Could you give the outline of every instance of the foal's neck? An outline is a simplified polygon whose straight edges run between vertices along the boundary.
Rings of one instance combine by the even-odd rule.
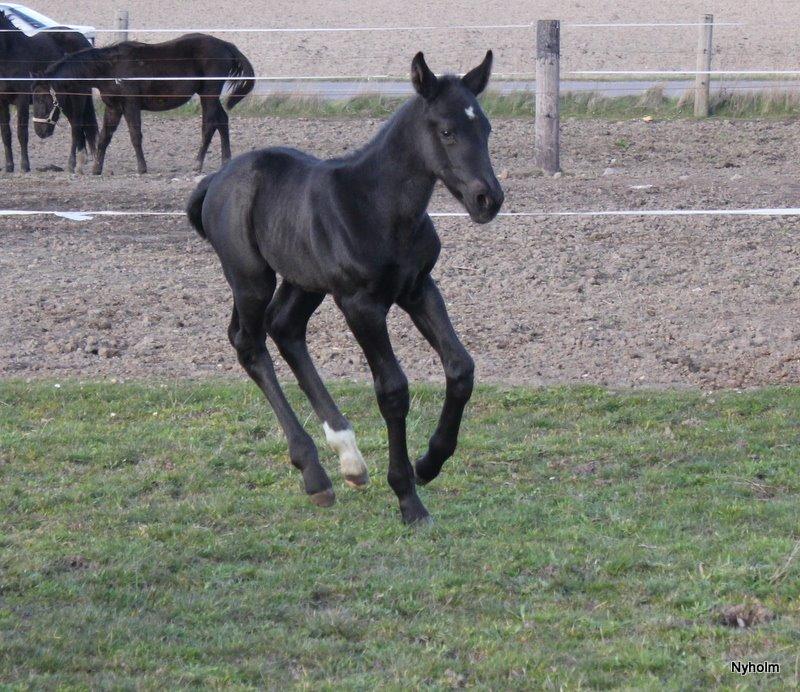
[[[57,80],[60,77],[83,78],[90,80],[95,77],[104,77],[111,76],[110,63],[106,60],[101,59],[101,49],[87,48],[80,51],[73,53],[50,65],[44,75]]]
[[[418,144],[421,102],[413,98],[400,109],[368,145],[354,155],[348,166],[348,180],[353,186],[355,195],[361,193],[369,200],[370,212],[381,216],[381,223],[385,228],[392,229],[416,225],[426,211],[437,179],[425,162]]]

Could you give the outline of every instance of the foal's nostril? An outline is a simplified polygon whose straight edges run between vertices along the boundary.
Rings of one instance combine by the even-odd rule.
[[[482,209],[487,209],[490,204],[489,198],[484,194],[478,194],[476,199],[478,206]]]

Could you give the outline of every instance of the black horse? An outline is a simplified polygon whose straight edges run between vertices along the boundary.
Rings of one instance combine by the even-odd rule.
[[[125,118],[136,155],[139,173],[147,173],[147,167],[142,148],[141,110],[162,111],[176,108],[188,102],[194,94],[199,94],[202,111],[202,141],[197,157],[197,171],[201,171],[205,155],[215,131],[219,131],[223,165],[231,156],[227,115],[220,99],[226,80],[232,80],[232,91],[225,105],[229,110],[254,88],[254,71],[248,59],[231,43],[203,34],[188,34],[167,42],[152,44],[129,41],[102,48],[91,48],[72,55],[50,66],[34,89],[34,108],[36,115],[54,112],[66,92],[90,93],[93,87],[99,91],[106,108],[93,173],[102,173],[106,150],[121,119]],[[44,124],[35,130],[41,138],[52,134],[53,126]],[[220,79],[182,79],[173,81],[163,78],[188,78],[216,77]],[[74,78],[79,81],[60,81]]]
[[[388,482],[398,496],[403,520],[408,523],[430,519],[416,492],[416,485],[431,481],[455,450],[462,414],[473,388],[473,362],[458,339],[431,273],[440,252],[440,240],[426,211],[437,179],[442,181],[478,224],[494,219],[505,197],[491,165],[487,144],[491,128],[475,97],[483,91],[491,74],[491,50],[482,63],[463,77],[435,77],[419,52],[412,61],[412,83],[419,95],[406,102],[367,146],[344,159],[320,160],[294,149],[272,148],[241,155],[217,173],[202,180],[188,201],[187,214],[194,227],[215,248],[233,293],[234,304],[228,335],[242,366],[267,396],[288,439],[290,460],[302,473],[306,491],[315,505],[328,506],[335,500],[331,482],[318,459],[316,447],[290,407],[278,383],[265,340],[268,333],[291,368],[322,422],[328,443],[338,452],[343,475],[350,485],[363,486],[369,477],[350,424],[337,408],[312,363],[305,341],[308,320],[327,294],[331,293],[365,354],[373,374],[378,403],[388,429],[389,453]],[[441,358],[446,376],[445,403],[426,454],[411,467],[406,447],[406,418],[409,408],[408,382],[393,352],[386,324],[387,312],[394,303],[404,309]],[[284,279],[276,293],[276,273]]]
[[[3,81],[3,77],[19,78],[40,75],[49,64],[61,59],[66,55],[91,47],[91,43],[80,33],[64,26],[62,31],[47,30],[30,37],[16,27],[4,13],[0,10],[0,131],[5,151],[5,170],[11,172],[15,169],[11,144],[10,106],[14,105],[17,110],[17,134],[20,146],[21,169],[25,172],[30,172],[28,145],[29,112],[34,81]],[[71,125],[72,141],[69,163],[70,172],[75,171],[76,151],[85,154],[86,144],[94,152],[98,128],[93,103],[90,95],[73,96],[64,94],[62,104]]]

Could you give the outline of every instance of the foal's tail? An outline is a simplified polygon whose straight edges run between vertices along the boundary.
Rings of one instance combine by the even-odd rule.
[[[190,196],[186,209],[187,216],[191,224],[197,231],[202,238],[207,239],[205,230],[202,224],[202,209],[204,200],[209,186],[216,173],[205,176],[200,182]]]
[[[252,65],[245,55],[237,48],[231,44],[230,47],[233,64],[229,73],[232,90],[226,102],[226,107],[229,111],[248,94],[252,91],[255,85],[253,78],[255,73]]]

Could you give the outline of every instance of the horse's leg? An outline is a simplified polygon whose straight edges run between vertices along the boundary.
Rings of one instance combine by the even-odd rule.
[[[306,492],[313,503],[320,506],[330,506],[335,500],[331,482],[319,461],[316,446],[292,410],[278,382],[272,360],[266,347],[266,310],[275,287],[275,277],[274,273],[264,281],[246,281],[247,289],[234,289],[234,308],[228,334],[231,342],[237,352],[239,362],[264,393],[275,413],[288,441],[289,453],[292,464],[302,472]]]
[[[93,174],[98,175],[102,174],[106,151],[117,128],[122,117],[122,110],[107,105],[104,116],[102,128],[99,138],[97,149],[97,155],[93,169]]]
[[[202,115],[201,130],[201,145],[196,158],[196,173],[202,173],[204,159],[214,134],[215,126],[211,121],[212,99],[208,98],[204,94],[200,94],[201,110]]]
[[[67,169],[69,173],[74,173],[76,169],[77,136],[76,135],[75,127],[71,125],[71,138],[70,151],[67,164]]]
[[[414,292],[397,302],[411,317],[418,329],[439,355],[444,368],[446,379],[446,389],[445,400],[435,432],[430,439],[427,453],[415,463],[417,483],[426,484],[438,475],[444,462],[454,453],[464,409],[472,394],[474,365],[471,358],[459,340],[451,324],[444,301],[433,279],[429,275]]]
[[[70,153],[68,163],[68,171],[73,174],[76,169],[76,154],[80,152],[80,163],[78,167],[78,172],[83,173],[83,166],[86,160],[86,141],[81,121],[81,116],[79,115],[77,120],[70,122],[71,140]]]
[[[96,156],[97,144],[97,125],[92,93],[90,92],[83,101],[81,124],[83,136],[87,143],[90,156],[92,157]]]
[[[0,136],[2,139],[5,155],[5,172],[14,172],[13,152],[11,145],[12,138],[11,134],[9,105],[7,101],[0,101]]]
[[[216,121],[216,128],[220,134],[221,154],[221,165],[223,166],[229,162],[231,158],[231,151],[229,129],[229,118],[223,106],[221,101],[217,98]]]
[[[354,432],[348,421],[339,410],[326,388],[316,369],[307,349],[306,330],[309,319],[324,298],[324,294],[307,292],[284,281],[270,303],[267,314],[267,325],[268,333],[276,344],[283,358],[289,365],[323,425],[327,442],[339,456],[341,472],[347,483],[353,487],[364,487],[368,482],[368,470],[356,443]]]
[[[17,134],[20,147],[20,164],[22,172],[30,172],[29,151],[28,152],[29,138],[29,128],[30,106],[29,95],[25,94],[17,98],[16,102],[17,110]]]
[[[123,112],[129,132],[131,142],[135,152],[137,160],[137,169],[139,174],[143,174],[147,173],[147,166],[144,155],[142,145],[141,109],[137,104],[132,102],[132,99],[127,99]]]
[[[82,175],[87,159],[87,143],[84,115],[84,108],[81,102],[81,97],[75,97],[72,102],[77,105],[76,112],[69,121],[71,133],[71,142],[70,155],[68,165],[68,169],[70,173],[74,173],[76,169],[76,159],[77,161],[77,172]]]
[[[430,516],[416,493],[414,470],[408,458],[406,435],[406,417],[410,406],[407,380],[393,352],[386,325],[388,306],[364,294],[346,297],[337,297],[337,303],[344,314],[348,324],[364,352],[372,372],[378,404],[387,427],[389,447],[389,466],[387,479],[398,498],[403,522],[408,523],[430,521]]]

